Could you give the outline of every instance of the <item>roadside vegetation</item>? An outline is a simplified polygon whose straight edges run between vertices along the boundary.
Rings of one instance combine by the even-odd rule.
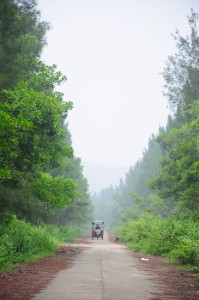
[[[177,220],[173,217],[165,218],[157,218],[149,214],[145,214],[137,220],[129,220],[125,222],[118,228],[114,230],[115,234],[120,237],[123,242],[127,243],[129,249],[138,252],[148,253],[157,256],[163,256],[169,258],[172,262],[185,265],[199,275],[199,221],[195,222],[191,219],[183,219]]]
[[[69,243],[74,242],[75,238],[83,233],[85,229],[80,229],[79,227],[71,226],[64,226],[46,225],[34,226],[29,223],[19,220],[17,220],[15,216],[7,213],[1,214],[0,223],[0,271],[7,270],[15,266],[22,261],[31,261],[37,259],[42,256],[51,254],[55,252],[59,245],[65,243]]]
[[[54,251],[55,247],[62,242],[70,242],[82,232],[77,227],[81,228],[92,219],[93,208],[88,190],[88,184],[83,172],[80,159],[74,156],[71,135],[68,129],[67,116],[73,105],[59,90],[59,86],[65,83],[66,77],[57,69],[56,65],[49,66],[42,62],[40,58],[43,49],[46,44],[46,34],[50,27],[48,23],[41,20],[40,12],[37,7],[37,0],[2,0],[0,4],[0,134],[0,269],[6,269],[25,259]]]
[[[129,248],[135,251],[141,251],[155,255],[167,256],[171,260],[189,267],[199,275],[199,149],[199,38],[198,15],[192,10],[188,19],[190,34],[183,38],[177,29],[173,37],[176,43],[176,53],[168,57],[162,74],[165,81],[164,92],[171,110],[166,127],[160,127],[158,133],[151,136],[148,144],[148,148],[144,150],[142,158],[130,167],[125,179],[116,187],[112,186],[102,190],[99,195],[93,195],[93,202],[98,213],[98,217],[107,223],[110,230],[116,233],[123,241],[127,243]]]
[[[67,116],[73,106],[59,90],[59,86],[65,83],[66,77],[57,69],[56,65],[48,66],[40,60],[41,53],[46,43],[46,33],[50,27],[48,23],[41,20],[36,0],[2,0],[0,4],[0,162],[0,270],[8,269],[23,260],[32,258],[47,253],[52,253],[61,242],[70,242],[82,232],[78,230],[93,218],[93,206],[89,194],[87,181],[83,174],[81,160],[74,155],[71,136],[67,123]],[[128,243],[130,249],[147,252],[156,255],[168,256],[171,260],[188,265],[198,273],[199,266],[199,106],[199,34],[197,13],[192,11],[189,18],[190,34],[184,38],[177,30],[173,36],[176,43],[176,53],[169,57],[162,72],[165,82],[164,93],[168,100],[171,110],[166,127],[160,127],[158,133],[151,136],[142,157],[135,165],[130,167],[125,179],[118,186],[105,188],[99,195],[93,195],[93,202],[98,213],[97,218],[102,219],[109,226],[110,230],[116,230],[123,240]]]

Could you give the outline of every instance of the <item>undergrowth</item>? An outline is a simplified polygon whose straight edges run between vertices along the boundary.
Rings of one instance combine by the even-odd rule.
[[[177,220],[171,217],[166,219],[161,218],[157,218],[148,214],[144,214],[139,220],[129,220],[125,222],[119,227],[115,231],[125,243],[126,242],[129,248],[134,251],[139,251],[155,255],[168,257],[172,261],[184,265],[188,265],[195,273],[199,274],[199,222],[190,219],[184,220]]]
[[[50,254],[54,253],[56,248],[62,243],[67,242],[73,242],[77,236],[78,236],[84,232],[76,227],[72,226],[56,226],[50,225],[34,226],[29,223],[23,221],[17,220],[15,216],[7,213],[0,215],[0,271],[7,270],[18,264],[20,262],[24,260],[35,260],[39,257]]]

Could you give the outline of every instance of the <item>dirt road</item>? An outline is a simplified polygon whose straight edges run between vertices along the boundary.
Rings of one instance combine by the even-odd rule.
[[[109,237],[112,243],[107,240],[92,241],[90,232],[76,240],[77,245],[70,244],[61,246],[54,255],[44,257],[35,262],[23,262],[11,271],[0,273],[0,299],[5,300],[17,299],[20,300],[43,299],[78,299],[121,299],[144,299],[162,300],[166,299],[175,300],[199,300],[199,283],[194,276],[192,272],[183,270],[172,265],[164,258],[130,252],[123,246],[116,243],[114,239],[110,236]],[[150,260],[141,260],[143,257]]]
[[[105,235],[104,240],[93,240],[91,244],[81,245],[88,248],[79,254],[78,254],[70,267],[57,273],[55,278],[38,294],[31,299],[37,300],[52,300],[57,299],[62,300],[66,299],[71,300],[114,300],[136,300],[140,299],[144,300],[155,299],[168,299],[163,294],[162,286],[158,280],[158,278],[148,272],[137,268],[137,263],[138,259],[133,257],[129,251],[122,245],[109,242],[107,235]],[[178,298],[172,298],[173,300]]]

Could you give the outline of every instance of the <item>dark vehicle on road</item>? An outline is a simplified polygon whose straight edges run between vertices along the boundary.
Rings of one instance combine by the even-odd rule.
[[[103,241],[104,229],[104,222],[102,221],[93,221],[92,224],[92,239],[97,239],[101,238]]]

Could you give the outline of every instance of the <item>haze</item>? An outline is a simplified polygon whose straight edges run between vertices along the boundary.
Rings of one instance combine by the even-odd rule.
[[[188,29],[187,20],[191,7],[197,12],[199,8],[199,1],[179,0],[152,1],[104,0],[58,0],[54,1],[44,0],[38,1],[42,19],[51,23],[52,27],[48,34],[48,44],[45,48],[42,58],[46,63],[51,64],[55,63],[68,80],[62,90],[65,95],[65,99],[74,102],[74,107],[68,117],[68,121],[76,157],[81,157],[85,175],[88,179],[91,192],[98,191],[103,187],[117,184],[120,178],[124,178],[124,173],[141,157],[144,150],[147,146],[148,140],[152,133],[156,133],[160,125],[165,125],[169,111],[167,107],[167,99],[162,96],[162,92],[164,83],[160,73],[163,69],[167,57],[175,51],[175,44],[170,34],[175,32],[175,28],[179,29],[181,33],[186,35]]]

